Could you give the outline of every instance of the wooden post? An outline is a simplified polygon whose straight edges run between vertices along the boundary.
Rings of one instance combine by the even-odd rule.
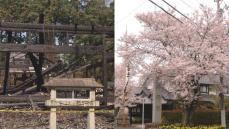
[[[9,69],[10,65],[9,67],[10,57],[10,52],[6,52],[5,61],[5,71],[3,85],[3,94],[6,95],[7,94],[7,90],[9,81]],[[7,41],[8,43],[12,42],[12,32],[8,31],[7,34],[8,38],[7,36]]]
[[[105,97],[104,102],[106,106],[107,104],[108,92],[107,85],[108,87],[107,76],[107,63],[106,54],[107,56],[106,50],[105,35],[105,34],[102,35],[103,49],[103,78],[104,92],[104,99]]]
[[[9,82],[9,64],[10,56],[10,52],[6,52],[5,59],[5,72],[4,76],[3,89],[3,94],[6,95],[7,93],[8,86]]]
[[[50,129],[56,129],[56,108],[54,108],[52,107],[50,111],[50,118],[49,123],[50,121]],[[49,99],[54,100],[56,99],[56,90],[55,89],[51,89],[51,98]]]
[[[39,68],[38,66],[37,71],[34,67],[37,77],[37,81],[36,79],[37,85],[37,91],[41,91],[41,87],[44,82],[44,81],[42,73],[42,69],[44,61],[44,53],[38,53],[38,64]],[[39,44],[44,44],[45,42],[45,36],[44,38],[45,33],[43,32],[39,32]],[[39,22],[40,24],[44,24],[44,18],[45,20],[44,15],[42,12],[39,16]]]

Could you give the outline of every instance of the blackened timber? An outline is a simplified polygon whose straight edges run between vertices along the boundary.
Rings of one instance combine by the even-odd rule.
[[[0,103],[17,103],[28,102],[28,103],[30,102],[29,98],[30,98],[35,102],[43,102],[48,99],[49,99],[49,96],[39,95],[24,95],[10,96],[6,96],[0,95]]]
[[[36,60],[36,58],[32,53],[28,53],[28,54],[30,58],[35,71],[36,77],[37,75],[36,81],[35,81],[37,86],[37,90],[38,92],[41,91],[41,87],[44,83],[44,81],[42,73],[42,69],[44,61],[44,53],[39,53],[38,56],[38,61],[32,59],[35,58]],[[44,44],[45,42],[44,36],[44,32],[39,32],[39,44]],[[40,24],[44,24],[44,15],[42,12],[39,16],[39,22]]]
[[[104,104],[107,105],[108,90],[107,89],[108,84],[107,71],[107,61],[106,56],[107,54],[106,49],[106,45],[105,36],[103,33],[102,38],[103,42],[102,40],[103,44],[103,83],[104,87],[103,91],[104,89],[104,94],[103,94],[105,99]]]
[[[0,103],[0,108],[5,108],[16,107],[20,107],[31,106],[31,103],[27,102],[29,103]],[[39,107],[44,107],[45,106],[45,102],[34,102],[35,105]]]
[[[19,23],[5,22],[1,22],[0,25],[0,30],[6,31],[10,31],[29,32],[54,32],[52,31],[59,32],[77,33],[80,34],[89,34],[93,32],[93,34],[100,34],[104,33],[109,35],[113,35],[114,34],[114,30],[113,27],[109,26],[105,27],[99,26],[93,26],[77,25],[77,27],[74,25],[61,25],[49,24],[45,24],[27,23]]]
[[[34,74],[33,76],[27,79],[22,83],[8,89],[8,93],[12,94],[13,93],[17,92],[21,90],[25,90],[25,89],[30,87],[34,84],[33,83],[37,78],[36,74],[35,76]],[[43,76],[49,74],[57,69],[62,66],[62,62],[57,62],[57,63],[51,66],[42,72],[42,74]],[[2,90],[1,88],[0,91]]]
[[[5,65],[5,71],[3,85],[3,94],[6,95],[8,91],[8,86],[9,80],[8,82],[9,78],[9,68],[10,56],[10,52],[6,52]],[[8,37],[7,38],[8,42],[12,42],[12,32],[8,31],[7,34]]]
[[[8,44],[0,44],[0,52],[21,52],[25,53],[29,52],[34,53],[54,53],[59,54],[57,53],[69,54],[73,53],[80,54],[86,54],[90,55],[103,53],[102,52],[102,46],[62,46],[56,45],[38,44],[34,45],[30,44],[17,44],[9,43],[11,44],[6,43]]]
[[[8,90],[8,86],[9,80],[8,82],[9,78],[9,66],[10,52],[6,52],[5,61],[5,71],[3,85],[3,94],[6,95]]]
[[[9,65],[11,69],[12,68],[22,69],[25,70],[23,69],[27,69],[32,66],[30,64],[22,63],[13,63],[11,61]]]

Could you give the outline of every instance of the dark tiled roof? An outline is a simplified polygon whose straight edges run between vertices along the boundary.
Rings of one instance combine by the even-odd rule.
[[[79,88],[102,88],[103,86],[97,82],[96,82],[94,78],[55,78],[51,80],[44,84],[45,87],[49,88],[54,87],[58,88],[59,87],[64,87]]]

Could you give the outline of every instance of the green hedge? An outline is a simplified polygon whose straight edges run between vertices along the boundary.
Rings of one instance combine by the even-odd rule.
[[[221,121],[220,123],[220,112],[218,111],[201,111],[203,112],[197,111],[199,112],[195,112],[192,119],[192,123],[195,125],[220,125]],[[166,124],[168,124],[181,123],[182,117],[182,113],[177,111],[173,112],[175,111],[168,112],[170,111],[167,111],[162,113],[162,122]],[[227,124],[229,124],[229,112],[227,112],[226,115]]]
[[[165,126],[160,126],[159,129],[224,129],[222,127],[218,126],[201,126],[189,127],[185,127],[173,125],[169,125]]]
[[[170,112],[168,111],[164,112],[162,112],[162,123],[168,124],[181,123],[182,118],[182,114],[183,113],[179,112],[175,111],[177,112],[173,111]]]

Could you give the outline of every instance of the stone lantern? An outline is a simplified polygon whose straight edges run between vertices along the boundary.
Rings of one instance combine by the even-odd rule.
[[[59,107],[87,107],[89,108],[88,115],[88,120],[87,129],[95,129],[95,112],[94,107],[99,106],[99,101],[95,101],[95,92],[96,88],[100,88],[104,87],[100,84],[96,82],[94,78],[54,78],[43,85],[50,91],[50,100],[45,101],[45,105],[50,107],[50,129],[56,129],[56,108]]]

